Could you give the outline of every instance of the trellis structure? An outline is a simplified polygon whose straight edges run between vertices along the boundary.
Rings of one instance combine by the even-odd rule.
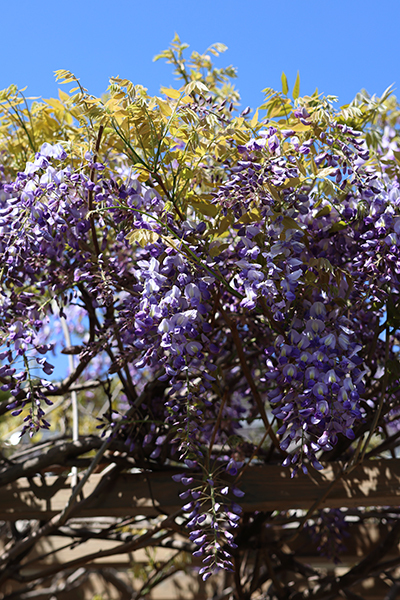
[[[164,468],[157,470],[128,468],[131,460],[118,440],[111,441],[97,466],[97,473],[90,474],[80,493],[68,510],[67,518],[63,517],[72,496],[70,466],[90,467],[92,460],[86,453],[102,445],[102,440],[91,435],[76,442],[59,440],[22,453],[12,461],[3,462],[1,470],[0,519],[15,531],[22,526],[22,531],[11,546],[3,547],[2,587],[5,598],[30,598],[29,583],[36,580],[50,581],[61,569],[70,575],[71,581],[53,589],[70,593],[75,581],[81,590],[92,590],[101,573],[106,579],[102,589],[129,599],[142,586],[126,580],[126,570],[135,566],[144,570],[147,556],[143,547],[153,547],[162,575],[152,594],[155,599],[178,593],[183,598],[207,598],[216,585],[223,595],[229,596],[229,580],[219,577],[210,585],[197,587],[196,579],[186,580],[188,588],[178,590],[173,582],[183,583],[179,572],[186,567],[191,547],[182,527],[183,515],[178,495],[184,487],[172,479],[174,471]],[[277,552],[286,557],[287,569],[294,557],[305,577],[312,578],[313,568],[328,569],[338,590],[346,579],[354,594],[361,592],[364,598],[379,599],[389,592],[389,580],[365,580],[366,572],[400,563],[400,526],[382,525],[382,513],[396,518],[400,509],[387,509],[400,503],[400,461],[396,459],[374,459],[352,466],[341,463],[326,463],[324,470],[291,478],[289,469],[276,465],[250,466],[241,476],[241,487],[245,493],[242,503],[244,514],[269,514],[287,511],[288,518],[265,532],[262,538],[262,551]],[[347,507],[349,516],[354,518],[342,557],[342,566],[333,570],[332,564],[318,552],[309,535],[302,527],[307,515],[312,516],[312,510]],[[260,545],[259,532],[250,524],[242,528],[242,552],[250,544]],[[359,506],[369,507],[366,520],[359,520]],[[137,534],[142,522],[147,533]],[[167,573],[170,584],[161,585]],[[68,469],[62,466],[61,458],[68,465]]]
[[[245,494],[241,504],[245,512],[304,509],[309,511],[314,504],[321,508],[396,506],[400,501],[400,459],[366,461],[342,476],[344,464],[326,464],[324,470],[305,475],[301,473],[295,479],[291,479],[289,469],[276,465],[270,465],[250,467],[241,478],[241,486]],[[92,474],[84,488],[84,498],[77,505],[73,515],[80,517],[108,516],[117,517],[143,515],[152,516],[162,513],[173,514],[182,509],[178,494],[184,489],[182,485],[173,481],[172,476],[176,471],[165,470],[121,474],[116,467],[106,474]],[[57,516],[68,503],[71,492],[71,479],[64,474],[39,476],[29,467],[30,473],[14,482],[4,485],[0,498],[0,520],[30,519],[47,520]],[[0,476],[6,478],[7,469]]]

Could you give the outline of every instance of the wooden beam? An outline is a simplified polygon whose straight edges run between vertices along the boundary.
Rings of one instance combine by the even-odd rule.
[[[389,534],[391,528],[386,524],[366,523],[351,523],[347,531],[348,536],[343,539],[345,549],[340,554],[340,566],[350,568],[375,548],[379,542]],[[41,570],[44,566],[55,564],[55,562],[63,564],[71,560],[71,549],[64,546],[69,542],[76,542],[79,536],[60,536],[54,535],[40,539],[29,556],[29,564],[31,569]],[[310,535],[303,530],[297,538],[288,545],[284,544],[282,550],[287,553],[294,553],[297,559],[316,568],[334,569],[334,563],[329,559],[323,556],[317,548],[317,544],[312,542]],[[142,548],[130,553],[117,554],[93,560],[90,564],[100,564],[112,567],[127,568],[133,563],[138,564],[148,564],[148,553]],[[114,541],[97,538],[81,539],[79,544],[74,547],[73,554],[74,559],[81,558],[99,551],[118,547],[121,542]],[[177,551],[177,545],[173,548],[165,547],[153,547],[154,560],[162,562],[169,560]],[[281,528],[272,526],[269,545],[273,547],[272,541],[275,536],[277,541],[282,534]],[[385,561],[399,557],[400,543],[385,556]],[[178,535],[174,537],[182,544],[182,548],[188,547],[190,543],[187,539]],[[193,558],[192,563],[201,566],[201,561]]]
[[[121,474],[113,480],[99,474],[92,475],[84,488],[84,497],[92,496],[73,514],[80,517],[142,515],[156,515],[164,512],[169,514],[178,510],[182,506],[177,494],[185,489],[183,485],[172,480],[172,471]],[[341,465],[331,463],[322,471],[314,471],[307,476],[302,473],[291,479],[289,470],[279,466],[268,465],[248,468],[241,481],[241,487],[246,494],[240,502],[245,512],[296,509],[308,509],[324,492],[340,471]],[[367,461],[335,484],[328,497],[321,503],[320,507],[394,506],[400,504],[400,459]],[[48,519],[60,512],[65,506],[71,493],[69,478],[51,476],[22,478],[1,488],[0,499],[0,520],[37,519]]]

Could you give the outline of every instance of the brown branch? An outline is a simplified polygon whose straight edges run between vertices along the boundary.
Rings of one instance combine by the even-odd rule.
[[[116,320],[114,314],[114,307],[113,305],[107,308],[106,319],[112,321],[112,327],[114,334],[121,356],[123,356],[125,352]],[[133,402],[137,397],[136,390],[130,373],[128,364],[125,362],[123,369],[126,377],[127,385],[129,389],[130,397]]]
[[[342,589],[344,590],[340,590],[342,596],[346,598],[348,600],[364,600],[366,599],[348,589]]]
[[[222,401],[219,410],[217,418],[212,434],[208,452],[210,459],[212,450],[215,440],[218,429],[221,422],[223,409],[227,400],[228,394],[228,390],[224,390]]]
[[[116,569],[108,568],[104,568],[94,571],[102,576],[105,581],[111,583],[117,590],[120,594],[120,600],[132,600],[135,596],[133,588],[130,586],[118,576],[118,572]]]
[[[155,535],[167,527],[181,512],[180,510],[165,519],[151,530],[141,535],[131,542],[123,543],[116,547],[106,550],[101,550],[87,555],[60,565],[54,565],[38,573],[20,577],[20,582],[28,582],[40,577],[45,578],[53,575],[61,570],[75,568],[82,565],[105,557],[128,553],[135,551],[148,545],[148,541]],[[157,538],[157,542],[171,535],[168,531]]]
[[[61,396],[70,392],[70,385],[76,381],[92,359],[92,356],[89,354],[82,358],[74,371],[68,377],[64,379],[59,387],[54,387],[53,389],[41,388],[42,393],[47,396]],[[11,410],[6,407],[15,401],[18,402],[18,407],[26,398],[27,391],[21,390],[14,398],[10,397],[0,403],[0,416]],[[87,389],[87,387],[95,387],[91,381],[89,385],[81,384],[85,387],[82,389]],[[10,381],[6,381],[7,384],[10,384]]]
[[[241,581],[240,573],[240,569],[241,565],[240,560],[238,556],[234,556],[234,576],[236,591],[239,600],[245,600],[246,597],[244,593]]]
[[[84,391],[99,387],[104,385],[106,381],[98,380],[90,380],[74,385],[69,385],[67,390],[64,392],[64,387],[66,380],[63,381],[62,384],[63,387],[59,388],[55,388],[52,390],[46,390],[47,396],[52,396],[63,395],[67,393]]]
[[[268,431],[265,431],[265,432],[257,447],[254,448],[252,453],[249,459],[242,469],[241,469],[236,478],[234,481],[234,485],[238,485],[239,482],[248,468],[264,442],[268,434]]]
[[[177,557],[182,553],[179,549],[170,559],[156,567],[155,572],[146,580],[142,586],[139,591],[139,596],[147,594],[162,581],[165,577],[169,577],[170,575],[169,573],[165,573],[160,576],[161,572],[171,566]]]
[[[398,594],[400,591],[400,583],[396,582],[395,582],[390,589],[384,600],[395,600],[399,597]]]
[[[126,543],[134,540],[136,537],[133,533],[107,530],[99,532],[87,529],[78,529],[74,527],[66,525],[61,528],[51,535],[62,538],[72,538],[76,541],[78,538],[83,543],[90,539],[95,539],[116,542],[122,542]],[[156,540],[148,545],[166,549],[166,548],[188,553],[192,551],[193,547],[192,542],[174,539],[168,539],[163,543]],[[117,522],[112,526],[114,529],[120,527],[127,525],[133,526],[139,523],[129,519],[121,522]],[[177,526],[177,533],[181,533],[187,534],[183,527]],[[175,523],[169,526],[175,531]],[[37,562],[40,558],[36,558],[31,562]],[[71,544],[68,544],[64,547],[67,547]],[[55,550],[52,553],[59,551]]]
[[[380,453],[388,450],[392,450],[397,447],[400,443],[400,430],[395,433],[389,436],[380,444],[376,447],[371,449],[370,451],[366,453],[365,458],[368,460],[371,456],[375,456]]]
[[[77,499],[81,493],[85,484],[100,461],[105,452],[111,444],[115,435],[123,423],[122,421],[115,425],[108,439],[104,440],[92,461],[89,467],[78,484],[74,488],[64,509],[42,526],[37,529],[18,542],[11,548],[6,547],[3,553],[0,557],[0,564],[8,563],[17,560],[19,556],[23,555],[33,547],[38,540],[56,530],[61,526],[65,524],[67,520],[79,507],[81,503],[77,502]],[[8,568],[6,565],[0,577],[0,584],[7,576]],[[135,408],[131,407],[126,416],[128,418],[133,415]]]
[[[100,251],[94,219],[93,212],[93,190],[89,190],[88,197],[88,208],[90,215],[89,217],[93,244],[95,249],[96,257],[99,257]],[[97,159],[97,155],[99,150],[102,136],[104,130],[104,126],[100,125],[96,142],[95,149],[95,153],[93,157],[93,163],[95,163]],[[90,170],[90,181],[95,184],[96,176],[96,171],[94,167]]]
[[[282,598],[282,596],[284,589],[281,582],[279,580],[275,575],[273,566],[268,552],[265,548],[265,550],[263,553],[267,567],[269,576],[275,588],[276,594],[278,598]]]
[[[27,457],[22,462],[14,463],[10,466],[0,469],[0,487],[17,480],[21,477],[32,477],[48,466],[57,464],[64,465],[67,458],[71,459],[97,448],[100,448],[104,441],[98,437],[93,436],[75,442],[65,441],[59,443],[47,450],[41,449],[39,456]]]
[[[284,541],[289,544],[293,542],[299,535],[308,519],[310,519],[313,514],[318,508],[326,499],[329,495],[335,485],[343,478],[346,473],[344,467],[342,467],[341,471],[335,479],[330,483],[326,489],[315,501],[308,510],[306,514],[301,518],[299,525],[295,532],[289,539]]]
[[[84,581],[88,578],[89,573],[80,569],[69,576],[65,582],[61,582],[57,581],[49,587],[45,588],[34,589],[36,585],[40,584],[41,581],[36,582],[32,585],[11,593],[6,596],[3,596],[3,600],[38,600],[58,597],[55,594],[63,594],[71,591],[81,586]]]
[[[152,172],[151,175],[157,182],[164,192],[169,201],[170,200],[174,207],[181,221],[184,221],[185,218],[178,206],[176,202],[171,196],[160,176],[158,173]]]
[[[400,519],[393,526],[387,537],[371,552],[362,560],[344,575],[333,580],[329,576],[323,579],[314,593],[307,590],[306,593],[300,592],[293,595],[291,600],[326,600],[333,598],[342,590],[352,586],[369,576],[377,568],[382,572],[382,563],[380,566],[378,561],[394,547],[400,541]]]
[[[91,295],[81,283],[77,286],[81,293],[89,319],[89,341],[94,342],[96,335],[96,328],[100,333],[101,327],[93,307],[93,299]],[[121,369],[117,369],[116,372],[123,386],[126,396],[133,402],[137,397],[135,389],[129,372],[129,368],[126,367],[127,381],[122,373]],[[107,352],[113,364],[116,362],[115,357],[110,344],[105,334],[101,339],[100,335],[97,343],[102,342],[102,348]],[[113,323],[113,330],[118,342],[118,335],[114,318],[110,316],[110,310],[108,307],[107,310],[106,319],[108,317]],[[119,345],[120,352],[123,354],[123,348]]]
[[[400,540],[400,519],[393,525],[392,529],[385,539],[366,557],[362,560],[347,573],[339,579],[340,587],[346,587],[355,583],[361,579],[366,577],[379,562]]]
[[[118,430],[121,424],[119,422],[114,428],[109,438],[104,441],[93,459],[91,464],[83,476],[81,480],[74,488],[64,509],[42,526],[27,536],[17,543],[10,549],[6,548],[0,558],[0,565],[16,559],[34,546],[39,539],[53,532],[65,523],[71,514],[80,505],[76,501],[82,490],[85,484],[94,470],[112,441],[112,437]],[[0,583],[7,575],[7,566],[0,577]]]
[[[73,372],[68,377],[64,379],[59,387],[53,390],[49,391],[45,390],[48,395],[56,396],[57,395],[63,395],[69,393],[71,384],[75,382],[79,377],[85,369],[93,357],[89,353],[82,358]]]
[[[385,398],[387,388],[389,373],[388,365],[389,359],[389,353],[390,347],[389,343],[390,339],[390,330],[388,325],[386,328],[385,353],[385,369],[384,374],[382,378],[381,395],[378,407],[375,413],[372,425],[367,438],[364,445],[363,449],[361,450],[360,461],[364,459],[369,443],[374,433],[381,415]]]
[[[259,413],[267,432],[273,443],[280,453],[286,456],[286,452],[281,449],[278,441],[266,414],[263,402],[256,386],[249,367],[247,363],[246,358],[238,331],[236,325],[233,320],[231,320],[223,309],[219,302],[219,309],[223,318],[231,331],[232,337],[236,348],[243,373],[248,383],[256,402]]]
[[[171,577],[177,573],[181,570],[182,570],[182,567],[175,567],[173,570],[166,573],[160,576],[154,584],[151,589],[152,590],[157,586],[167,579]]]

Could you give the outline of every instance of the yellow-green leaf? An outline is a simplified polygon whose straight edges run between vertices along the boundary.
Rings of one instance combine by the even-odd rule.
[[[317,177],[318,173],[318,169],[312,156],[311,157],[310,161],[311,167],[311,169],[314,176]]]
[[[160,236],[155,232],[151,230],[143,229],[137,229],[132,231],[126,236],[130,244],[138,243],[143,249],[147,244],[155,243]]]
[[[172,113],[172,109],[170,105],[166,102],[159,98],[157,98],[157,102],[159,106],[161,112],[164,116],[169,117],[170,117]]]
[[[210,257],[214,257],[218,255],[224,250],[229,247],[229,243],[220,243],[219,241],[215,241],[210,244],[209,251]]]
[[[243,223],[248,224],[254,222],[259,222],[262,218],[259,210],[255,208],[243,214],[241,218],[236,222],[239,223]]]
[[[67,93],[60,89],[58,90],[59,94],[60,100],[63,101],[69,100],[70,97],[69,96]]]
[[[174,238],[170,236],[166,236],[162,235],[161,238],[165,245],[176,250],[176,251],[180,251],[182,245],[181,240]]]
[[[282,85],[282,91],[284,95],[287,95],[288,93],[288,84],[286,75],[283,71],[282,73],[281,79]]]
[[[163,88],[162,86],[161,90],[166,96],[172,99],[179,99],[180,95],[181,95],[180,92],[174,89],[170,88]]]
[[[290,129],[296,132],[300,132],[307,131],[311,128],[311,125],[307,125],[303,123],[299,122],[299,123],[290,126]]]
[[[286,189],[290,187],[294,187],[298,185],[300,183],[300,179],[297,177],[293,178],[290,178],[285,180],[283,187],[283,189]]]
[[[335,232],[339,231],[343,229],[347,226],[345,222],[344,221],[341,221],[334,223],[330,229],[331,232]]]
[[[229,227],[232,223],[232,217],[229,213],[228,215],[222,218],[216,233],[219,237],[221,235],[228,230]]]
[[[303,231],[303,228],[292,218],[288,216],[284,216],[282,220],[282,224],[285,230],[288,229],[294,229],[298,230]]]
[[[252,119],[251,118],[250,124],[251,128],[253,128],[257,125],[258,121],[258,109],[257,109]]]
[[[190,83],[185,86],[184,91],[185,95],[188,95],[192,93],[197,93],[201,95],[203,95],[210,92],[209,91],[209,90],[205,84],[199,81],[191,81]]]
[[[332,167],[328,167],[321,169],[317,174],[319,178],[325,178],[329,176],[334,172],[336,171],[336,168]]]
[[[300,78],[299,71],[298,71],[292,94],[294,100],[295,100],[299,97],[300,91]]]
[[[206,202],[193,202],[193,201],[189,203],[195,210],[206,216],[215,217],[218,213],[218,208],[216,205]]]
[[[326,206],[325,206],[316,214],[316,218],[318,218],[329,215],[331,211],[331,207],[328,205]]]
[[[266,183],[265,185],[268,190],[273,198],[277,201],[280,201],[280,197],[279,193],[274,186],[269,184],[270,183]]]

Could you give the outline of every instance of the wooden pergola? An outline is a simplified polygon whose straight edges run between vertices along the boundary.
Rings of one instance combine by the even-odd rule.
[[[24,551],[24,537],[20,542],[22,551],[17,555],[15,547],[4,546],[0,558],[0,565],[13,564],[12,560],[20,560],[19,566],[22,586],[39,575],[45,579],[58,572],[61,565],[78,574],[82,568],[105,577],[119,590],[120,598],[129,598],[122,590],[124,573],[132,565],[146,565],[144,550],[147,544],[156,549],[158,560],[168,563],[180,551],[190,554],[192,547],[178,521],[183,520],[179,495],[185,487],[172,479],[172,474],[183,471],[164,467],[139,469],[127,454],[124,444],[113,440],[68,510],[68,518],[63,517],[73,495],[70,466],[90,467],[93,457],[87,454],[97,450],[103,442],[95,436],[88,436],[76,442],[63,440],[47,444],[10,462],[3,461],[0,466],[0,520],[15,528],[20,523],[34,523],[27,536],[30,542]],[[387,564],[400,564],[400,530],[373,517],[380,507],[395,507],[400,505],[400,459],[372,459],[352,467],[338,462],[325,463],[323,471],[301,472],[293,479],[289,469],[273,464],[247,467],[239,484],[245,495],[240,501],[244,514],[269,513],[283,510],[295,515],[299,526],[314,508],[348,508],[350,512],[360,507],[370,507],[368,520],[351,523],[341,566],[333,571],[336,577],[344,577],[366,559],[379,564],[382,555]],[[332,565],[316,551],[301,528],[270,528],[268,543],[271,548],[278,543],[286,554],[307,565],[332,570]],[[178,593],[174,581],[179,585],[183,576],[178,573],[163,589],[157,587],[152,598],[170,600],[178,596],[189,599],[209,598],[211,589],[189,575],[184,590]],[[104,528],[109,524],[135,521],[153,529],[147,537],[123,532],[106,537],[100,529],[94,536],[86,535],[90,524],[104,521]],[[358,597],[379,600],[385,597],[389,586],[379,580],[366,587],[365,580],[357,589]],[[0,598],[19,598],[9,581],[7,570],[0,573]],[[397,508],[392,508],[393,514],[397,516]]]
[[[246,494],[241,502],[244,512],[302,509],[309,510],[317,500],[321,508],[392,506],[400,504],[400,459],[366,461],[353,469],[350,473],[339,478],[343,464],[327,463],[323,471],[312,471],[306,475],[301,472],[292,480],[289,469],[276,465],[255,466],[246,470],[241,481],[241,487]],[[77,508],[73,516],[86,517],[100,516],[153,515],[161,512],[172,513],[178,512],[182,504],[177,495],[184,489],[182,485],[173,481],[172,476],[177,470],[164,470],[159,472],[123,473],[116,475],[92,474],[84,489],[85,502]],[[62,474],[56,475],[22,477],[15,482],[2,485],[0,499],[0,520],[34,519],[47,520],[57,515],[67,504],[71,491],[71,479]]]

